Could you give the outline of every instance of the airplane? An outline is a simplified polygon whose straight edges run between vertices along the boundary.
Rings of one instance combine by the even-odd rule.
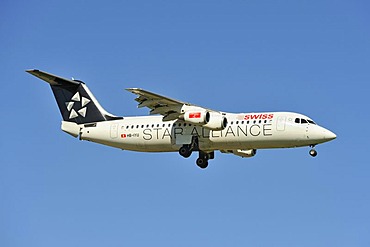
[[[309,154],[313,157],[317,156],[316,145],[330,141],[337,137],[333,132],[318,125],[310,118],[302,114],[291,112],[272,112],[230,113],[210,109],[173,99],[139,88],[131,88],[125,89],[137,96],[138,108],[146,107],[150,109],[149,116],[121,117],[107,112],[99,103],[83,81],[72,79],[68,79],[35,69],[31,69],[27,72],[49,83],[62,116],[61,129],[76,138],[126,150],[142,152],[177,152],[186,159],[195,151],[199,155],[196,161],[197,166],[203,169],[208,166],[208,161],[215,158],[215,151],[232,154],[245,158],[255,156],[258,149],[289,148],[310,146]]]

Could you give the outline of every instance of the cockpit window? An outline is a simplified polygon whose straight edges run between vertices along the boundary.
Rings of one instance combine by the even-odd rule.
[[[317,124],[313,121],[309,119],[295,118],[295,123],[302,124],[308,123],[316,125]]]

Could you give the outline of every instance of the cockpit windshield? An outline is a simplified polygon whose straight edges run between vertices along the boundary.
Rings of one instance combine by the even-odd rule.
[[[313,121],[309,119],[306,120],[311,124],[312,124],[316,125],[317,124]]]
[[[307,123],[316,125],[317,124],[313,121],[309,119],[297,118],[295,119],[295,123],[305,124]]]

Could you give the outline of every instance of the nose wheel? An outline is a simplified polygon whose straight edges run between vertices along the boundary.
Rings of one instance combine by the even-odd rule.
[[[314,145],[311,145],[312,148],[309,152],[309,153],[312,157],[316,157],[317,156],[317,152],[314,148]]]

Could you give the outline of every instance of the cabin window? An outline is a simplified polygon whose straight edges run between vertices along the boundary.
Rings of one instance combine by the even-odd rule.
[[[144,125],[141,125],[141,128],[144,128]]]
[[[236,121],[236,124],[239,124],[239,121]]]
[[[186,123],[184,123],[184,128],[186,125]]]

